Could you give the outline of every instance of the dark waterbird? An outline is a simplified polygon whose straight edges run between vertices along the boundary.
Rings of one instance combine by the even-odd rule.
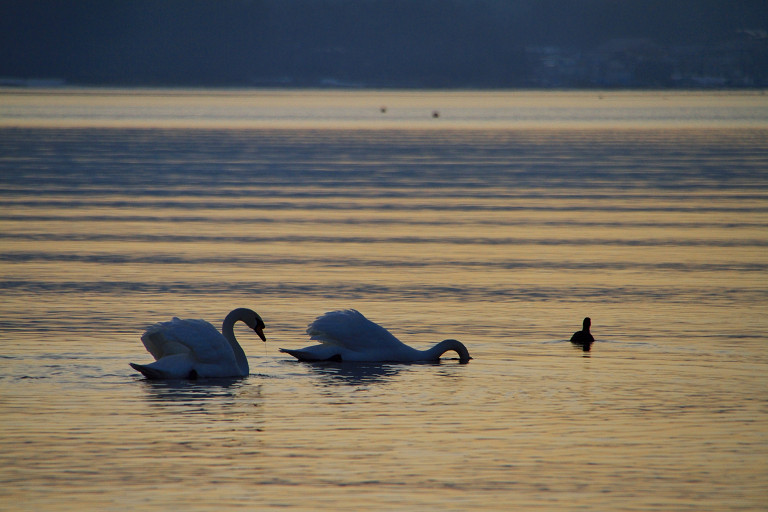
[[[583,319],[583,326],[582,330],[574,333],[571,338],[570,341],[574,344],[582,346],[584,351],[589,351],[593,342],[595,341],[594,338],[590,332],[591,322],[590,316]]]

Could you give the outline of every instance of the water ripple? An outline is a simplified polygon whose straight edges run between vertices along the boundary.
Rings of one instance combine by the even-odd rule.
[[[340,243],[361,244],[403,244],[408,245],[423,244],[470,245],[490,246],[499,245],[518,246],[522,245],[571,246],[581,246],[596,245],[600,246],[655,247],[661,246],[690,247],[768,247],[768,239],[628,239],[591,238],[579,239],[551,238],[523,238],[501,237],[497,238],[460,236],[442,237],[394,236],[384,237],[366,236],[277,235],[273,236],[235,235],[197,235],[155,234],[60,233],[0,233],[0,239],[13,240],[45,241],[114,242],[160,242],[179,243],[206,242],[248,244],[287,243],[317,243],[336,244]]]

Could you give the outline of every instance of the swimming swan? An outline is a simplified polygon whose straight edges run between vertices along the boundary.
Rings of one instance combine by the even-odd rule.
[[[230,312],[223,321],[222,332],[218,332],[214,326],[203,320],[183,320],[175,317],[170,321],[155,324],[148,328],[141,338],[144,345],[157,361],[146,365],[129,364],[149,379],[181,379],[241,377],[249,375],[249,366],[245,353],[235,338],[233,326],[238,321],[242,321],[256,332],[262,340],[267,341],[263,332],[264,322],[258,314],[248,308],[237,308]]]
[[[405,362],[438,361],[443,353],[454,350],[459,356],[460,363],[467,363],[471,358],[467,349],[461,342],[453,339],[444,340],[428,350],[418,350],[404,344],[383,327],[369,320],[356,310],[345,310],[325,313],[310,324],[307,331],[311,338],[322,343],[297,350],[279,349],[303,361],[383,362]]]

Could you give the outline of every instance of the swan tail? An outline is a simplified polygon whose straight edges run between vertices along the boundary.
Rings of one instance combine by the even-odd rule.
[[[129,363],[131,367],[138,371],[142,374],[148,379],[161,379],[166,378],[164,374],[156,369],[151,367],[147,365],[142,365],[133,363]]]
[[[342,356],[338,352],[326,353],[328,351],[323,351],[319,352],[306,349],[293,350],[280,348],[280,352],[286,353],[294,357],[300,361],[311,362],[331,361],[340,362],[342,361]],[[320,347],[325,347],[321,345]]]

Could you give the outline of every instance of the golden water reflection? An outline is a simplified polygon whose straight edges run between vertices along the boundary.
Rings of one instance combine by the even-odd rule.
[[[764,171],[766,133],[750,133],[671,132],[577,133],[359,133],[152,131],[41,131],[41,145],[61,146],[80,163],[46,170],[40,153],[8,158],[41,166],[14,180],[0,197],[0,337],[0,498],[8,510],[210,509],[387,510],[397,509],[700,510],[762,510],[768,473],[765,431],[768,357],[765,352],[768,209]],[[266,319],[266,346],[245,327],[235,331],[251,361],[248,379],[221,382],[151,383],[134,373],[127,363],[150,360],[138,337],[147,325],[176,316],[207,319],[216,325],[233,306],[253,307]],[[307,365],[290,360],[276,350],[310,344],[304,328],[317,314],[352,306],[419,349],[449,336],[464,341],[474,358],[468,365],[449,360],[427,365]],[[566,341],[589,314],[597,342],[587,355]],[[149,171],[133,164],[137,155],[107,149],[141,145]],[[10,131],[5,148],[30,144],[25,132]],[[206,152],[205,165],[181,151],[160,151],[175,146]],[[251,146],[273,156],[266,171]],[[638,171],[636,155],[660,155]],[[205,150],[222,140],[234,151]],[[673,171],[685,177],[683,185],[666,180]],[[218,165],[230,171],[217,187]],[[586,147],[599,152],[600,170]],[[702,172],[703,163],[724,172]]]

